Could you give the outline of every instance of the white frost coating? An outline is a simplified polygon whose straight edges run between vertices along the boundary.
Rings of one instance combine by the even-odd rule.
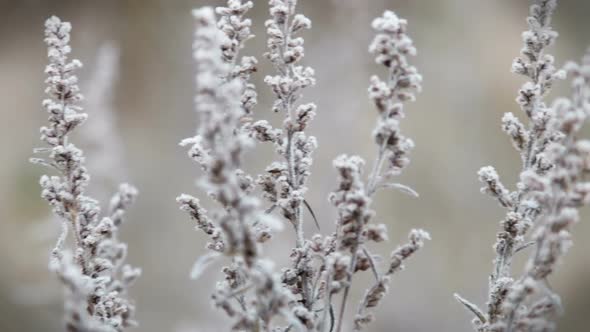
[[[497,199],[506,210],[494,247],[496,256],[489,284],[487,308],[485,312],[472,303],[461,298],[457,298],[471,313],[475,314],[474,327],[478,332],[553,331],[557,328],[553,318],[561,311],[559,296],[546,286],[546,278],[555,271],[558,263],[571,245],[571,235],[568,230],[579,220],[578,209],[589,202],[590,187],[581,175],[590,170],[589,164],[590,150],[586,149],[584,141],[578,139],[579,132],[589,113],[590,81],[590,56],[585,56],[581,65],[572,64],[565,67],[572,78],[572,99],[559,98],[549,107],[544,100],[556,80],[565,78],[565,71],[555,69],[553,56],[544,53],[546,48],[552,44],[558,35],[550,26],[551,18],[556,6],[556,0],[537,0],[530,8],[530,15],[527,20],[530,29],[522,34],[524,45],[519,56],[513,62],[512,71],[529,79],[520,88],[516,101],[529,122],[525,127],[513,113],[506,113],[502,119],[502,129],[510,138],[523,162],[515,192],[509,192],[502,184],[493,166],[484,167],[478,172],[479,178],[484,184],[482,191]],[[522,276],[513,276],[511,267],[514,254],[530,246],[534,246]]]
[[[400,123],[404,116],[404,103],[415,100],[415,93],[420,92],[422,78],[415,67],[409,64],[407,57],[417,54],[411,38],[406,33],[407,21],[399,18],[392,11],[386,11],[382,16],[375,19],[372,26],[377,33],[369,48],[370,52],[374,54],[376,63],[386,67],[388,74],[386,81],[375,75],[370,78],[369,96],[378,110],[378,119],[372,135],[379,150],[366,184],[362,177],[364,162],[360,157],[342,155],[333,162],[338,172],[338,188],[330,195],[330,200],[338,210],[338,232],[335,239],[337,251],[333,253],[341,257],[349,257],[344,273],[336,273],[327,280],[334,287],[332,291],[336,293],[343,289],[343,296],[336,320],[336,332],[342,331],[344,315],[353,274],[358,271],[372,269],[376,282],[367,289],[354,318],[354,329],[359,331],[375,319],[371,309],[378,306],[388,290],[388,285],[393,274],[402,269],[404,261],[424,245],[424,241],[430,239],[429,233],[419,229],[412,230],[409,235],[409,242],[393,251],[386,270],[380,272],[373,256],[364,245],[369,241],[380,242],[387,239],[387,231],[384,225],[370,223],[376,213],[371,208],[372,197],[378,188],[394,188],[415,196],[419,195],[408,186],[389,182],[394,176],[398,176],[409,163],[408,155],[414,146],[413,141],[401,134]],[[342,270],[341,266],[335,265],[329,267],[334,271]]]
[[[50,267],[56,272],[67,291],[66,304],[66,326],[69,331],[122,331],[137,324],[134,320],[135,305],[127,297],[127,290],[141,272],[124,264],[128,247],[117,240],[118,226],[122,223],[124,214],[137,195],[136,189],[126,184],[121,185],[111,202],[111,206],[106,216],[100,218],[100,209],[97,201],[85,195],[85,189],[88,185],[89,175],[84,165],[85,159],[82,151],[69,141],[69,134],[86,120],[87,116],[78,104],[83,98],[79,91],[75,70],[82,66],[78,60],[68,61],[68,55],[71,51],[69,44],[71,25],[54,16],[46,20],[45,41],[48,46],[49,64],[46,69],[48,86],[45,92],[51,97],[43,101],[43,106],[49,114],[49,125],[41,128],[41,140],[47,144],[47,148],[35,149],[35,153],[47,154],[46,158],[34,158],[32,162],[46,166],[57,172],[57,176],[43,175],[40,180],[42,191],[41,196],[47,200],[62,223],[62,232],[53,251]],[[67,234],[73,234],[73,248],[65,250]]]
[[[214,304],[232,318],[234,329],[253,331],[258,329],[269,330],[272,318],[280,316],[290,321],[294,316],[285,309],[292,300],[280,283],[278,274],[272,272],[272,265],[261,257],[261,244],[271,238],[273,230],[282,226],[276,223],[274,217],[266,215],[260,207],[259,201],[251,195],[254,180],[241,169],[242,155],[251,145],[249,113],[255,104],[255,88],[249,81],[250,74],[254,71],[255,59],[251,57],[238,58],[238,53],[243,47],[243,43],[250,38],[250,21],[242,17],[252,6],[252,2],[229,0],[227,7],[216,8],[221,20],[216,21],[213,9],[208,7],[193,11],[196,26],[193,53],[196,64],[196,85],[195,108],[199,121],[196,136],[182,141],[181,146],[190,146],[189,157],[198,163],[204,172],[198,184],[221,206],[210,214],[202,208],[198,199],[184,193],[176,199],[182,210],[186,211],[210,240],[207,246],[212,252],[198,259],[191,273],[193,277],[198,277],[206,266],[222,254],[232,262],[223,268],[225,278],[218,283],[212,296]],[[242,308],[250,308],[247,312]]]
[[[416,53],[411,40],[406,33],[406,21],[388,12],[373,22],[377,35],[370,48],[377,62],[385,66],[390,74],[385,81],[372,76],[369,94],[379,113],[374,138],[379,150],[375,166],[366,182],[362,173],[364,162],[360,157],[342,155],[333,162],[338,174],[338,187],[329,198],[338,210],[337,234],[325,236],[317,234],[307,239],[303,227],[310,218],[318,225],[313,206],[308,203],[305,196],[317,141],[306,133],[316,114],[316,104],[300,102],[304,89],[315,84],[314,70],[301,64],[304,57],[304,39],[297,34],[311,27],[311,20],[296,11],[297,0],[269,0],[271,17],[265,24],[268,37],[266,56],[277,72],[264,78],[276,98],[272,109],[285,117],[282,126],[276,129],[266,120],[254,120],[250,117],[253,103],[244,103],[256,93],[246,88],[255,62],[248,57],[239,58],[238,53],[249,36],[251,22],[243,16],[253,3],[229,0],[227,6],[215,9],[221,18],[215,23],[212,9],[206,8],[194,12],[197,25],[195,36],[196,86],[196,108],[200,121],[196,137],[182,141],[181,146],[190,146],[188,156],[200,165],[205,174],[198,183],[222,208],[209,213],[202,208],[198,199],[184,193],[176,200],[209,238],[208,248],[216,252],[198,260],[193,271],[197,276],[218,252],[233,258],[231,264],[223,268],[225,280],[217,284],[213,297],[214,303],[233,319],[233,328],[241,330],[306,331],[326,331],[330,325],[338,332],[342,329],[344,306],[335,307],[335,296],[342,294],[345,305],[354,272],[372,271],[377,281],[368,290],[354,317],[355,330],[361,329],[373,319],[370,309],[376,306],[384,295],[392,275],[402,269],[405,261],[423,246],[429,235],[424,230],[411,230],[407,243],[393,251],[386,268],[382,271],[375,265],[379,260],[366,249],[365,243],[387,241],[387,229],[384,224],[370,223],[374,213],[370,206],[373,195],[378,188],[394,188],[417,197],[413,189],[389,180],[400,173],[409,163],[408,155],[415,143],[401,134],[400,127],[405,102],[413,100],[422,80],[416,69],[408,63],[407,57]],[[256,180],[269,204],[265,214],[261,214],[258,200],[252,196],[254,180],[240,169],[242,155],[250,145],[251,140],[272,143],[280,159],[272,162]],[[271,239],[273,231],[281,229],[284,224],[291,224],[295,232],[295,246],[290,253],[291,265],[282,269],[280,276],[272,272],[274,263],[261,257],[261,244]],[[279,213],[287,223],[269,214]],[[283,319],[289,326],[276,326]]]

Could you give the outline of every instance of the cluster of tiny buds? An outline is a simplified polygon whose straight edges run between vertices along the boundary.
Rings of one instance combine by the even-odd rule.
[[[283,111],[290,113],[292,105],[300,96],[300,91],[304,88],[315,84],[314,72],[313,68],[296,65],[304,56],[303,38],[293,36],[302,30],[311,28],[311,21],[302,14],[295,14],[296,0],[270,0],[270,13],[272,18],[265,22],[268,36],[269,36],[267,45],[269,50],[264,55],[278,70],[279,74],[265,77],[265,81],[272,89],[277,98],[272,109],[278,112]]]
[[[223,60],[232,67],[228,76],[228,80],[239,78],[242,83],[242,92],[241,101],[245,116],[249,116],[257,103],[257,94],[255,85],[250,81],[251,75],[257,71],[257,66],[258,62],[256,58],[251,56],[244,56],[239,60],[239,51],[244,48],[246,41],[254,37],[251,31],[251,20],[243,17],[253,6],[253,2],[251,1],[231,0],[227,2],[227,7],[218,7],[214,10],[219,16],[217,26],[226,38],[222,39],[221,46]],[[244,118],[242,122],[247,122],[248,118]]]
[[[137,189],[127,184],[122,184],[111,200],[106,217],[100,218],[99,202],[84,194],[90,178],[86,168],[83,152],[68,141],[68,135],[86,120],[87,115],[79,112],[83,109],[76,104],[83,99],[78,86],[75,70],[82,66],[79,60],[68,60],[71,25],[52,16],[45,23],[45,41],[48,47],[49,64],[45,71],[48,76],[46,93],[52,98],[43,101],[43,106],[49,114],[49,126],[41,127],[41,140],[50,147],[35,149],[35,153],[45,153],[47,158],[32,158],[32,162],[46,166],[58,172],[56,176],[41,176],[42,197],[47,200],[62,223],[62,232],[53,251],[50,267],[54,270],[67,290],[66,306],[66,323],[68,331],[100,331],[119,332],[136,325],[134,318],[135,306],[126,294],[129,287],[139,276],[141,271],[123,263],[127,254],[127,246],[117,239],[118,228],[122,223],[126,212],[137,196]],[[72,234],[75,246],[70,250],[65,249],[68,232]]]
[[[422,78],[415,67],[409,64],[407,57],[417,54],[411,38],[406,34],[407,24],[406,20],[398,18],[394,12],[386,11],[383,16],[375,19],[372,25],[377,34],[368,50],[376,56],[375,61],[388,69],[388,74],[386,80],[382,80],[377,76],[372,76],[370,81],[369,96],[379,112],[379,118],[373,133],[375,141],[379,148],[380,157],[388,161],[385,174],[379,174],[378,182],[382,179],[387,179],[398,174],[409,164],[408,153],[415,147],[412,140],[402,135],[400,131],[399,122],[404,116],[404,102],[415,100],[415,92],[420,92]],[[370,191],[371,193],[379,183],[370,183]]]
[[[315,216],[304,196],[312,162],[311,154],[317,147],[316,139],[304,134],[317,112],[313,103],[298,104],[302,90],[315,83],[314,70],[299,64],[304,56],[303,38],[296,36],[300,31],[311,28],[311,20],[295,12],[296,0],[270,0],[270,19],[266,22],[268,52],[263,55],[275,66],[278,74],[266,76],[265,81],[277,97],[272,110],[286,114],[282,128],[274,128],[267,120],[249,121],[250,108],[244,102],[250,76],[255,70],[256,61],[247,56],[238,61],[238,53],[247,39],[251,38],[251,22],[243,17],[252,6],[252,2],[229,0],[227,6],[216,9],[220,18],[216,23],[212,10],[202,9],[194,12],[197,23],[195,42],[195,59],[197,63],[197,110],[202,120],[198,136],[184,140],[181,145],[190,146],[188,154],[207,174],[203,182],[211,196],[225,207],[228,213],[216,212],[208,214],[201,206],[198,198],[183,194],[176,200],[211,240],[207,247],[213,251],[196,261],[192,274],[195,278],[213,260],[226,254],[233,257],[232,264],[224,268],[225,280],[219,284],[213,296],[215,305],[237,320],[233,328],[244,329],[268,328],[273,316],[282,315],[294,328],[309,329],[326,327],[333,294],[344,290],[344,304],[355,272],[373,270],[378,281],[360,308],[365,324],[369,322],[366,309],[376,306],[383,294],[391,274],[401,269],[403,261],[420,248],[429,235],[420,229],[410,232],[410,242],[394,251],[388,267],[381,276],[375,266],[376,257],[364,247],[364,243],[385,241],[388,237],[386,225],[369,223],[375,212],[370,209],[371,196],[379,186],[394,188],[416,195],[409,187],[395,183],[385,183],[385,179],[397,174],[408,164],[407,154],[414,143],[400,134],[399,122],[403,116],[403,102],[414,99],[414,92],[420,90],[421,77],[405,57],[416,53],[411,40],[405,33],[406,22],[388,11],[372,25],[378,33],[369,50],[377,56],[377,62],[386,66],[389,72],[386,82],[374,77],[371,81],[370,96],[377,106],[380,116],[374,136],[380,150],[377,164],[389,161],[384,173],[380,165],[365,184],[362,178],[363,161],[358,157],[341,156],[333,162],[339,173],[339,187],[329,199],[338,208],[337,232],[329,236],[316,235],[310,240],[304,238],[303,231],[302,205]],[[269,214],[276,209],[294,226],[297,237],[296,246],[291,253],[292,266],[282,269],[279,279],[261,257],[257,242],[267,242],[276,226]],[[272,204],[265,215],[256,212],[258,203],[250,197],[254,180],[239,168],[241,153],[248,145],[243,134],[258,141],[272,143],[276,151],[284,160],[271,163],[255,182],[262,188],[262,196]],[[252,302],[256,310],[245,312],[229,300],[235,292],[242,307]],[[242,112],[237,112],[233,101],[238,89],[242,89]],[[340,332],[344,305],[338,319],[330,318]],[[322,299],[325,303],[319,314],[313,311],[314,304]],[[254,289],[257,299],[252,298],[243,289]],[[214,111],[222,108],[223,117]]]
[[[557,263],[571,245],[570,226],[579,220],[578,208],[588,202],[589,187],[582,176],[588,168],[587,157],[590,153],[590,144],[585,140],[578,140],[576,135],[584,123],[589,113],[588,103],[590,75],[582,73],[589,68],[587,63],[580,66],[573,64],[567,65],[565,70],[556,70],[553,56],[545,54],[545,49],[554,43],[557,34],[550,26],[552,15],[556,7],[556,0],[536,0],[530,8],[530,15],[527,20],[529,29],[522,34],[524,46],[520,56],[515,59],[512,66],[512,71],[529,79],[521,88],[516,101],[530,122],[526,127],[513,113],[506,113],[502,119],[502,129],[509,137],[522,160],[522,170],[515,190],[511,192],[502,183],[493,166],[482,167],[478,173],[480,181],[484,183],[483,192],[493,197],[507,210],[494,246],[496,256],[489,284],[488,310],[485,314],[475,305],[457,295],[457,300],[476,316],[474,320],[475,329],[480,332],[533,331],[552,331],[556,328],[553,319],[560,306],[558,296],[546,286],[546,277],[554,271]],[[573,77],[573,96],[571,100],[563,98],[556,100],[550,108],[543,100],[557,79],[565,79],[567,70]],[[510,268],[515,254],[530,246],[535,247],[525,267],[524,275],[517,279],[512,277]],[[534,294],[539,295],[540,301],[530,303]],[[524,240],[532,228],[531,242]]]
[[[302,64],[305,53],[303,31],[312,27],[310,18],[296,12],[297,0],[268,0],[270,19],[266,20],[267,50],[263,56],[272,64],[276,72],[263,78],[275,97],[271,110],[285,117],[279,129],[263,119],[255,121],[253,112],[259,98],[251,77],[258,71],[258,59],[239,54],[253,36],[251,20],[245,17],[255,4],[252,0],[227,0],[226,5],[214,9],[208,7],[192,11],[196,25],[193,48],[196,71],[195,109],[200,121],[196,135],[180,142],[204,173],[197,183],[219,207],[207,212],[198,198],[183,193],[175,200],[207,237],[207,253],[196,260],[190,276],[196,280],[211,263],[221,258],[228,261],[211,297],[215,306],[232,319],[232,330],[255,331],[342,331],[348,298],[355,273],[370,272],[375,279],[365,291],[352,319],[353,329],[359,332],[375,319],[373,311],[385,298],[393,275],[404,268],[405,262],[431,238],[423,229],[411,229],[407,243],[398,246],[385,261],[385,269],[377,265],[382,259],[369,250],[372,245],[388,240],[387,225],[373,222],[377,217],[371,205],[377,189],[388,188],[419,196],[412,188],[392,181],[409,164],[414,142],[400,132],[406,104],[415,100],[422,87],[422,76],[408,60],[417,54],[405,20],[388,10],[371,22],[376,34],[368,49],[377,64],[385,67],[386,77],[371,76],[367,94],[379,113],[372,135],[378,151],[371,171],[364,175],[365,160],[357,156],[341,155],[332,162],[337,174],[337,186],[328,199],[337,211],[335,233],[305,238],[304,229],[306,211],[320,228],[317,218],[305,196],[317,141],[306,133],[316,115],[316,104],[300,102],[305,88],[316,85],[315,70]],[[590,114],[590,49],[579,64],[569,63],[561,70],[556,67],[554,57],[544,52],[559,36],[550,25],[558,0],[534,0],[527,22],[529,29],[522,34],[523,47],[512,63],[512,72],[527,78],[515,98],[527,123],[511,112],[503,114],[501,127],[522,159],[522,168],[513,190],[503,184],[494,166],[482,167],[477,174],[483,185],[480,191],[492,197],[506,210],[496,237],[494,267],[489,279],[486,311],[455,293],[455,298],[474,316],[473,324],[477,332],[555,331],[555,316],[561,312],[561,300],[546,282],[572,244],[571,227],[581,219],[579,209],[590,203],[590,182],[585,179],[590,170],[590,140],[578,138]],[[121,332],[138,324],[134,319],[135,305],[126,293],[142,271],[125,263],[128,246],[118,239],[118,231],[138,193],[133,186],[122,183],[102,214],[99,201],[85,195],[90,179],[83,152],[69,140],[69,135],[89,118],[78,104],[83,100],[75,71],[83,66],[79,60],[69,60],[71,25],[53,16],[44,23],[49,65],[45,68],[48,99],[41,104],[48,115],[48,124],[39,130],[46,147],[33,150],[44,157],[30,160],[57,173],[40,177],[41,193],[61,222],[61,233],[53,250],[50,266],[66,288],[66,329],[73,332]],[[294,227],[296,240],[289,256],[290,264],[276,272],[273,261],[262,256],[265,245],[285,223],[273,215],[275,211]],[[261,175],[252,176],[242,169],[243,155],[257,142],[271,143],[280,159],[269,164]],[[572,98],[559,98],[550,105],[544,102],[556,81],[565,79],[567,74],[572,78]],[[531,254],[520,277],[512,276],[513,257],[530,246]],[[256,185],[270,207],[263,209],[257,196]],[[341,296],[339,309],[334,307],[334,296]]]
[[[332,271],[331,282],[331,292],[336,293],[344,289],[336,331],[342,330],[342,319],[353,273],[360,271],[372,270],[376,281],[366,292],[358,308],[354,321],[354,330],[360,330],[374,320],[374,315],[368,310],[377,306],[386,294],[391,275],[402,269],[404,261],[424,245],[424,241],[431,238],[424,230],[411,230],[409,237],[410,242],[393,251],[387,269],[381,273],[376,265],[376,259],[364,245],[369,242],[379,242],[387,240],[387,230],[385,224],[374,224],[370,222],[376,213],[370,208],[372,195],[381,187],[397,189],[418,196],[411,188],[397,183],[390,183],[386,181],[399,174],[409,162],[407,155],[414,145],[412,140],[401,135],[399,123],[403,116],[403,103],[415,99],[414,92],[420,91],[421,78],[416,68],[408,63],[407,56],[416,54],[412,41],[406,33],[407,22],[399,18],[392,12],[386,11],[383,16],[375,19],[372,25],[377,34],[368,50],[375,55],[377,63],[385,66],[388,70],[388,75],[385,81],[376,76],[372,76],[368,94],[380,114],[373,135],[379,148],[375,166],[368,177],[367,183],[363,182],[362,170],[365,162],[360,157],[343,155],[334,160],[334,166],[338,172],[338,189],[331,194],[330,201],[338,208],[337,232],[336,236],[337,250],[328,257],[329,270]],[[383,170],[383,161],[387,161],[387,168]]]
[[[252,2],[230,1],[227,6],[216,9],[221,18],[217,22],[213,10],[207,7],[194,11],[196,25],[194,55],[197,65],[196,110],[200,120],[197,136],[182,141],[181,145],[190,146],[188,156],[198,163],[205,173],[199,183],[211,197],[221,205],[220,209],[207,212],[196,197],[184,194],[177,198],[180,208],[188,213],[196,223],[196,227],[204,232],[211,240],[206,246],[212,251],[197,260],[191,272],[192,278],[197,278],[212,261],[225,257],[230,259],[231,263],[223,268],[224,280],[219,282],[212,296],[214,304],[233,319],[233,330],[268,330],[273,317],[281,316],[297,327],[310,325],[309,312],[295,304],[290,293],[282,285],[280,275],[273,271],[273,264],[261,256],[262,243],[268,241],[274,232],[281,228],[282,224],[259,208],[259,201],[253,195],[254,179],[241,169],[242,153],[251,146],[251,138],[269,136],[267,140],[275,140],[277,135],[271,127],[266,134],[259,124],[252,124],[245,116],[249,114],[254,88],[249,82],[250,75],[254,72],[255,59],[243,57],[240,65],[236,64],[239,50],[250,36],[250,21],[242,17],[251,8]],[[306,151],[307,147],[299,146],[299,151]],[[243,102],[250,97],[249,103]]]

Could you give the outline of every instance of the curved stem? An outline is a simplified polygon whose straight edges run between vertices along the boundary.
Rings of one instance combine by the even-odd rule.
[[[358,255],[359,244],[357,240],[356,242],[351,250],[352,252],[352,256],[347,275],[347,282],[345,287],[341,304],[338,316],[336,332],[341,332],[343,318],[350,290],[355,267],[356,267],[356,263]],[[356,237],[358,238],[360,235],[361,227],[357,231]],[[361,222],[358,219],[357,222]]]
[[[375,161],[372,172],[369,176],[367,188],[367,193],[370,197],[376,191],[378,179],[380,175],[383,165],[385,158],[385,150],[387,139],[385,139],[382,143],[379,149],[378,155]]]

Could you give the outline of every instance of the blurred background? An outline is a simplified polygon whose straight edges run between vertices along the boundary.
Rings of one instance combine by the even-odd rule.
[[[99,198],[108,197],[120,180],[134,183],[142,193],[123,228],[121,238],[129,243],[129,263],[142,267],[144,273],[131,292],[138,305],[139,331],[216,331],[229,329],[225,316],[210,307],[209,294],[219,275],[216,267],[194,282],[187,277],[194,261],[203,251],[205,240],[174,201],[181,192],[203,195],[193,185],[200,172],[176,143],[193,134],[196,122],[192,104],[194,87],[191,48],[193,29],[190,8],[223,3],[215,0],[71,0],[1,0],[0,5],[0,92],[1,99],[0,162],[0,331],[62,331],[62,288],[47,268],[49,253],[57,236],[58,223],[51,218],[49,206],[40,198],[38,178],[46,170],[28,163],[32,148],[39,146],[38,129],[47,119],[40,105],[44,88],[46,53],[43,37],[43,21],[51,14],[73,23],[72,54],[86,64],[80,73],[81,87],[88,99],[89,122],[74,139],[87,149],[89,170],[94,176],[90,192]],[[299,10],[313,20],[313,30],[305,32],[306,62],[317,70],[317,87],[306,90],[304,100],[318,103],[318,115],[308,131],[319,139],[308,196],[325,233],[332,230],[335,213],[326,200],[336,181],[331,162],[340,153],[358,154],[372,161],[376,149],[370,138],[376,115],[366,96],[369,75],[381,72],[366,50],[373,35],[369,27],[372,18],[390,8],[409,21],[409,32],[418,49],[418,56],[412,60],[424,76],[424,92],[407,109],[408,116],[402,125],[404,133],[416,141],[411,164],[399,181],[416,189],[421,195],[419,200],[397,192],[380,192],[376,201],[377,221],[388,224],[390,241],[374,249],[386,255],[416,226],[429,230],[433,238],[396,278],[369,331],[471,331],[471,317],[452,297],[454,291],[481,305],[485,302],[496,231],[503,212],[496,202],[480,193],[476,173],[480,166],[494,164],[506,184],[515,183],[521,161],[499,126],[503,112],[520,113],[514,99],[523,79],[509,72],[511,62],[521,49],[521,32],[526,29],[528,1],[500,0],[300,0]],[[565,309],[558,330],[564,332],[588,331],[587,317],[590,312],[589,214],[584,210],[582,222],[575,226],[573,248],[549,282],[563,298]],[[551,50],[560,65],[571,59],[578,59],[590,43],[590,0],[562,0],[552,24],[561,35]],[[252,15],[256,37],[243,53],[257,56],[262,66],[255,78],[260,91],[256,117],[280,123],[282,116],[270,112],[271,93],[261,80],[271,69],[261,55],[265,47],[263,23],[267,16],[267,2],[256,0]],[[267,146],[249,154],[247,170],[258,174],[274,157]],[[288,227],[266,252],[287,252],[295,238]],[[361,277],[353,288],[354,303],[362,293]],[[550,97],[568,93],[567,84],[560,84]],[[513,269],[518,274],[526,255],[522,255]],[[309,217],[308,235],[316,231]]]

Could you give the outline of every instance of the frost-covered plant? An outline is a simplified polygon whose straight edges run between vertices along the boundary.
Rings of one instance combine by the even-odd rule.
[[[182,141],[181,146],[191,145],[188,155],[203,169],[204,174],[200,181],[201,186],[221,207],[210,214],[201,207],[198,198],[185,194],[176,198],[182,209],[188,212],[199,228],[209,236],[211,241],[207,246],[212,251],[198,260],[193,268],[192,278],[198,277],[205,265],[217,257],[226,256],[231,260],[231,264],[223,268],[224,280],[219,282],[213,295],[215,305],[225,311],[228,316],[234,319],[233,329],[251,331],[270,330],[271,320],[279,315],[296,324],[301,325],[288,308],[295,303],[281,285],[277,274],[273,273],[272,262],[261,257],[260,244],[270,238],[271,230],[277,223],[261,209],[258,199],[252,195],[253,181],[241,168],[243,152],[252,144],[241,122],[248,113],[252,99],[243,97],[252,94],[242,72],[252,71],[253,67],[245,71],[236,65],[237,55],[245,40],[250,37],[249,20],[242,20],[242,15],[252,6],[252,2],[229,1],[228,7],[218,8],[217,12],[222,16],[218,28],[213,9],[206,7],[193,12],[196,24],[194,47],[194,58],[197,65],[195,106],[200,122],[196,136]],[[256,63],[253,61],[245,61],[248,67]]]
[[[125,212],[137,196],[137,190],[128,184],[122,184],[111,200],[107,213],[101,219],[99,203],[84,193],[90,177],[84,165],[84,154],[69,140],[69,134],[87,119],[87,114],[81,112],[82,108],[78,104],[83,98],[78,88],[75,70],[83,66],[79,60],[68,60],[71,24],[52,16],[45,23],[45,41],[48,47],[49,64],[46,69],[48,86],[45,92],[51,97],[43,101],[43,106],[49,115],[48,126],[41,127],[41,139],[48,147],[35,149],[36,153],[46,154],[46,158],[32,158],[31,161],[56,171],[58,175],[41,177],[42,195],[49,203],[62,224],[62,232],[53,251],[50,266],[57,274],[67,290],[66,307],[66,323],[68,331],[121,331],[136,324],[133,318],[135,309],[133,302],[127,298],[127,290],[139,275],[141,271],[124,263],[128,246],[117,239],[118,228],[122,223]],[[68,233],[72,233],[73,249],[65,249]]]
[[[391,182],[392,178],[400,174],[409,162],[407,154],[415,146],[412,140],[402,135],[400,131],[399,122],[404,116],[404,102],[415,100],[414,92],[420,91],[422,78],[415,67],[409,64],[407,57],[415,55],[416,51],[412,41],[406,33],[407,21],[398,17],[392,11],[386,11],[383,16],[375,19],[372,25],[377,34],[370,46],[369,51],[374,54],[376,63],[387,67],[387,73],[385,81],[372,75],[369,90],[369,96],[377,108],[379,115],[373,135],[378,151],[373,168],[366,181],[361,178],[364,162],[360,157],[342,155],[333,162],[339,174],[339,185],[337,190],[331,194],[330,201],[338,208],[337,230],[335,236],[335,252],[328,256],[329,265],[328,269],[341,272],[329,276],[331,282],[328,287],[330,296],[343,288],[343,295],[337,319],[336,332],[341,330],[350,287],[354,272],[371,269],[376,281],[366,292],[358,307],[354,322],[354,330],[360,330],[374,319],[373,314],[368,311],[377,306],[386,293],[391,276],[403,268],[403,262],[424,245],[425,240],[431,239],[429,234],[421,229],[412,230],[409,235],[409,242],[393,251],[386,270],[381,272],[376,265],[375,256],[366,248],[369,243],[387,240],[386,224],[376,224],[369,222],[375,217],[375,213],[371,208],[372,197],[378,189],[385,188],[397,189],[416,196],[416,192],[410,188],[398,183]]]
[[[528,19],[529,29],[523,33],[524,46],[519,57],[514,60],[512,71],[529,78],[519,91],[517,102],[528,120],[528,126],[523,125],[513,113],[506,113],[502,120],[502,128],[511,139],[522,160],[522,170],[515,190],[511,191],[502,184],[496,171],[492,166],[483,167],[478,174],[484,185],[481,191],[494,197],[507,211],[495,244],[496,257],[494,261],[494,269],[490,277],[487,310],[481,310],[475,305],[456,294],[456,298],[475,314],[474,324],[477,331],[555,331],[554,316],[561,310],[559,297],[548,285],[547,278],[555,269],[560,259],[571,245],[570,226],[578,221],[578,208],[590,202],[590,185],[584,178],[590,170],[590,141],[577,138],[579,131],[590,113],[590,56],[586,56],[581,65],[569,64],[562,70],[556,70],[552,56],[545,53],[545,49],[553,43],[558,34],[550,28],[551,18],[556,6],[556,0],[537,0],[531,7]],[[543,100],[556,80],[565,78],[567,71],[572,77],[572,98],[558,98],[550,107]],[[522,275],[517,278],[511,274],[511,265],[514,255],[531,245],[533,248]]]
[[[273,65],[277,74],[266,76],[265,82],[272,90],[277,99],[273,102],[273,111],[284,115],[282,129],[275,129],[265,120],[255,122],[252,127],[253,136],[261,142],[268,142],[273,144],[277,153],[283,160],[274,162],[265,169],[265,173],[258,177],[257,182],[261,188],[265,199],[271,203],[270,212],[278,208],[281,214],[294,228],[296,236],[296,245],[291,254],[292,267],[283,270],[283,284],[293,292],[301,297],[300,301],[306,310],[312,310],[315,301],[314,296],[317,291],[312,283],[315,277],[310,265],[312,260],[309,243],[304,234],[303,206],[311,209],[304,196],[308,189],[306,183],[311,173],[312,154],[317,146],[315,137],[306,135],[305,130],[314,118],[316,106],[312,103],[298,104],[304,89],[315,84],[314,69],[299,64],[304,56],[303,38],[295,36],[305,29],[311,28],[311,21],[302,14],[296,14],[297,1],[270,0],[269,5],[271,19],[267,20],[265,24],[268,37],[268,50],[264,55]]]
[[[304,235],[304,213],[306,209],[317,224],[312,208],[305,198],[316,139],[304,133],[315,115],[316,106],[312,103],[301,104],[302,89],[315,84],[314,70],[300,64],[304,55],[303,38],[296,35],[303,30],[311,28],[311,20],[296,11],[297,0],[269,0],[271,19],[266,21],[268,51],[264,55],[274,66],[276,74],[264,78],[276,97],[272,110],[285,116],[281,128],[273,128],[267,120],[252,121],[256,97],[255,88],[249,80],[257,62],[253,57],[238,57],[245,41],[252,37],[250,30],[251,22],[243,17],[253,5],[251,1],[228,0],[227,7],[216,8],[220,18],[216,23],[213,9],[205,8],[194,11],[196,26],[194,56],[197,66],[195,103],[200,123],[195,137],[184,140],[181,145],[190,147],[188,154],[205,172],[199,184],[222,208],[208,214],[197,198],[184,194],[176,199],[210,240],[207,246],[211,252],[198,259],[192,271],[192,277],[198,277],[204,268],[215,259],[226,256],[232,262],[222,269],[226,279],[219,283],[213,297],[214,303],[234,319],[233,329],[252,331],[267,330],[342,331],[347,300],[354,272],[372,269],[376,281],[367,291],[358,309],[354,321],[355,329],[359,330],[373,319],[369,310],[377,305],[386,292],[391,275],[401,269],[405,260],[421,247],[429,236],[424,230],[411,230],[408,243],[392,252],[386,271],[379,271],[374,255],[369,252],[368,243],[387,240],[386,225],[369,223],[374,214],[370,207],[372,195],[380,188],[394,188],[416,195],[411,188],[390,181],[408,164],[407,154],[413,146],[412,141],[400,134],[399,121],[403,116],[403,103],[414,99],[414,91],[420,90],[421,75],[407,61],[407,56],[415,54],[415,48],[406,33],[406,21],[388,11],[372,25],[378,33],[370,48],[378,63],[387,67],[387,80],[372,77],[369,93],[379,112],[379,119],[373,135],[379,150],[374,168],[366,181],[362,177],[362,158],[342,156],[333,161],[339,175],[339,187],[329,198],[338,211],[335,233],[327,236],[317,234],[309,238]],[[295,228],[295,246],[290,252],[291,265],[275,273],[269,260],[263,257],[262,244],[271,238],[273,228],[283,223],[271,216],[275,210]],[[254,181],[242,168],[242,156],[254,141],[272,143],[279,157]],[[256,196],[255,183],[259,186],[262,196],[271,205],[265,212]],[[333,305],[334,294],[343,294],[337,313]],[[272,321],[276,317],[283,320]]]

